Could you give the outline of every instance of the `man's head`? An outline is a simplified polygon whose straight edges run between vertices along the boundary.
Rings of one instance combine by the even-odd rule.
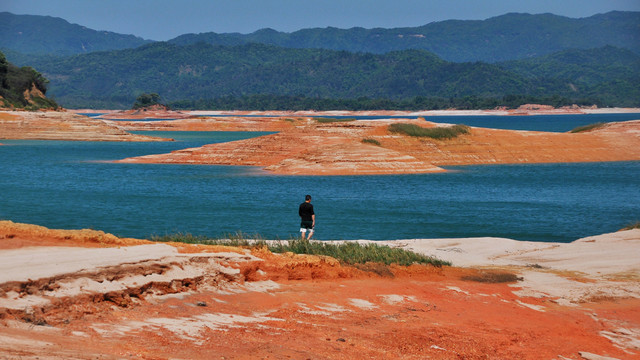
[[[305,197],[305,201],[310,202],[311,200],[311,195],[306,195]]]

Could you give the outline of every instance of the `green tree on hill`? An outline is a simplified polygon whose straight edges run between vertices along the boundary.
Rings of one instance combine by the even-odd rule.
[[[166,106],[162,100],[161,96],[156,93],[143,93],[137,97],[135,102],[132,108],[137,109],[144,108],[156,105]]]

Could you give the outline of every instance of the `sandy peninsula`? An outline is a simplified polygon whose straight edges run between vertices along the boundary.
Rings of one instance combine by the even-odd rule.
[[[279,131],[275,134],[244,140],[175,151],[169,154],[158,154],[120,160],[127,163],[161,163],[239,165],[258,166],[276,174],[299,175],[348,175],[425,173],[443,171],[441,167],[455,165],[585,162],[640,160],[640,120],[612,123],[591,131],[579,133],[558,133],[493,129],[472,127],[469,133],[450,139],[419,138],[391,132],[389,126],[396,123],[411,124],[426,128],[447,127],[451,125],[412,119],[393,119],[323,122],[307,117],[250,118],[242,117],[205,117],[180,120],[144,122],[126,122],[119,125],[126,129],[190,130]]]
[[[400,240],[385,243],[453,261],[453,266],[345,266],[331,258],[217,246],[159,243],[136,239],[125,239],[94,230],[57,230],[0,220],[0,358],[53,359],[187,358],[196,359],[222,358],[425,359],[637,359],[640,355],[640,273],[636,255],[640,252],[640,229],[635,229],[581,239],[567,244],[523,242],[497,238]]]
[[[12,111],[0,111],[0,139],[74,140],[83,141],[162,141],[171,140],[129,133],[138,130],[196,131],[268,131],[274,134],[238,141],[175,151],[169,154],[159,154],[120,160],[129,163],[160,163],[242,165],[257,166],[276,174],[299,175],[355,175],[427,173],[444,171],[442,167],[454,165],[584,162],[640,160],[640,120],[608,124],[603,127],[583,133],[556,133],[491,129],[474,127],[469,132],[452,139],[438,140],[427,138],[418,138],[391,132],[389,126],[396,123],[408,123],[427,128],[445,127],[450,126],[414,118],[422,114],[426,120],[432,112],[398,112],[388,111],[366,112],[235,112],[239,115],[254,115],[250,118],[230,115],[211,117],[216,112],[206,112],[209,116],[201,116],[200,112],[179,112],[163,110],[110,111],[102,116],[106,118],[123,119],[137,116],[141,119],[153,117],[154,121],[109,120],[75,114],[83,110],[38,112]],[[600,111],[599,109],[550,109],[534,107],[512,110],[477,110],[473,114],[556,113]],[[335,122],[321,122],[309,116],[356,115],[400,116],[407,114],[408,118]],[[638,109],[617,109],[616,112],[630,112]],[[453,109],[447,114],[458,114]]]

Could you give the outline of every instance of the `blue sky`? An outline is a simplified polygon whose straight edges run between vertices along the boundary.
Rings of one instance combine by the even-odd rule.
[[[126,34],[131,34],[154,40],[167,40],[186,33],[215,32],[232,32],[249,33],[259,29],[269,27],[280,31],[291,32],[304,28],[333,26],[340,28],[363,27],[367,28],[380,27],[388,28],[418,26],[449,19],[480,20],[510,12],[518,12],[535,14],[548,13],[577,18],[615,10],[640,11],[640,0],[0,0],[0,11],[7,11],[16,14],[47,15],[56,17],[97,30],[106,30]]]

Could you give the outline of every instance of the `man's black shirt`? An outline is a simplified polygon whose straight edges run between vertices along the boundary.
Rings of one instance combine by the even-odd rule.
[[[301,218],[302,221],[312,221],[312,215],[314,215],[314,211],[313,206],[311,203],[305,202],[299,205],[299,214]]]

